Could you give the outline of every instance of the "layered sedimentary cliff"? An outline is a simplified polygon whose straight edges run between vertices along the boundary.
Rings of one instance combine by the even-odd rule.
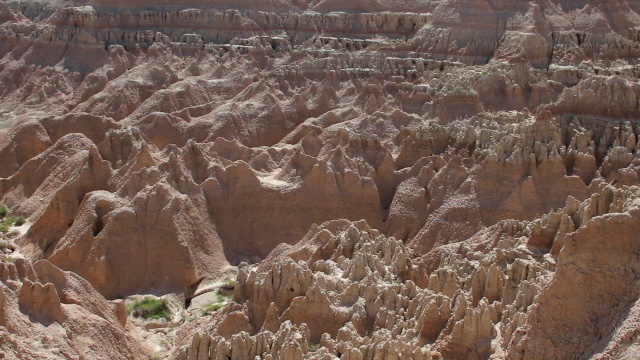
[[[9,209],[3,220],[0,307],[0,349],[8,358],[72,358],[91,353],[106,358],[178,357],[183,359],[254,358],[314,359],[617,358],[636,357],[638,232],[640,84],[640,5],[633,1],[384,0],[372,1],[162,1],[129,3],[104,0],[65,2],[1,1],[0,8],[0,202]],[[139,323],[120,301],[149,294],[165,297],[172,307],[166,322]],[[199,308],[212,294],[233,289],[233,297],[204,310]],[[237,272],[235,283],[222,281]]]

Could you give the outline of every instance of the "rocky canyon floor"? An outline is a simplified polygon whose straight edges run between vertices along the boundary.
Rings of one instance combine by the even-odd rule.
[[[434,359],[640,359],[640,5],[636,0],[121,0],[0,1],[0,358],[13,359]]]

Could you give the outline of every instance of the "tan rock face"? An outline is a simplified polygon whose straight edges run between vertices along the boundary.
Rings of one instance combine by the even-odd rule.
[[[105,301],[143,294],[168,295],[174,313],[166,330],[161,320],[144,325],[155,332],[145,342],[164,336],[169,355],[182,358],[361,359],[607,358],[634,357],[638,313],[635,268],[639,174],[640,58],[640,6],[633,1],[382,0],[144,1],[95,0],[91,1],[3,1],[0,6],[0,202],[27,224],[0,234],[3,288],[0,297],[0,349],[5,357],[39,358],[47,351],[58,357],[140,358],[149,355],[127,322],[122,302]],[[220,287],[239,266],[233,298],[223,310],[205,312],[190,307],[191,299]]]
[[[510,349],[510,353],[514,358],[537,357],[541,354],[548,358],[563,358],[570,356],[593,355],[597,358],[606,355],[601,354],[609,342],[601,339],[610,334],[615,336],[618,331],[616,327],[625,320],[625,314],[639,298],[634,285],[638,280],[633,276],[637,253],[635,249],[638,237],[637,208],[637,196],[635,187],[631,192],[624,191],[616,192],[606,191],[599,197],[592,197],[586,206],[581,207],[582,219],[591,218],[577,231],[565,236],[563,248],[559,255],[558,267],[551,283],[538,297],[536,307],[518,340]],[[558,340],[565,337],[576,339],[570,350]],[[608,216],[596,216],[603,211],[609,212]],[[629,264],[629,268],[620,266],[620,264]],[[549,301],[555,305],[549,307]],[[563,320],[559,322],[561,312]]]
[[[568,236],[561,227],[551,232],[557,241],[564,235],[562,251],[556,259],[547,251],[543,257],[532,244],[541,223],[554,221],[555,212],[532,222],[505,221],[478,233],[459,246],[443,246],[437,259],[433,253],[419,257],[400,241],[385,237],[362,222],[333,221],[314,229],[296,246],[281,246],[254,271],[240,270],[233,301],[244,303],[245,307],[231,307],[222,313],[223,318],[245,314],[253,331],[230,332],[236,335],[220,335],[215,326],[206,333],[199,333],[177,354],[177,358],[219,357],[244,358],[262,357],[321,358],[328,356],[373,358],[485,358],[489,356],[504,358],[537,358],[541,353],[553,359],[601,353],[608,344],[601,333],[610,333],[616,323],[624,319],[624,310],[634,306],[637,299],[632,288],[631,272],[619,267],[619,261],[632,262],[636,252],[626,252],[635,240],[635,225],[625,226],[624,221],[637,223],[636,205],[639,188],[617,190],[608,187],[581,204],[572,198],[562,212],[579,224]],[[604,232],[594,236],[593,231],[606,231],[608,226],[623,226],[625,230],[614,240],[605,240]],[[624,255],[602,249],[596,251],[584,248],[591,241],[615,248],[617,240]],[[585,277],[605,282],[613,278],[618,286],[611,288],[603,285],[599,293]],[[584,341],[568,345],[565,341],[567,335]],[[286,343],[295,345],[296,352],[287,348]],[[580,330],[586,327],[593,330],[586,333]],[[427,274],[421,269],[433,267]],[[600,272],[607,265],[611,270]]]
[[[115,358],[141,358],[145,353],[138,342],[126,330],[126,320],[119,317],[123,303],[105,300],[88,282],[74,273],[62,271],[45,260],[36,261],[33,265],[21,258],[14,263],[0,262],[0,290],[1,298],[0,335],[1,343],[0,350],[5,358],[54,358],[65,359],[85,356]]]

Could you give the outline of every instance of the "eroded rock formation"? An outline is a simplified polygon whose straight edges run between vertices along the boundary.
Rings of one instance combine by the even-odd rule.
[[[281,245],[254,270],[240,269],[233,302],[208,324],[205,332],[197,332],[178,354],[179,359],[220,358],[345,358],[482,359],[490,356],[502,358],[572,358],[609,356],[621,353],[605,348],[604,334],[629,332],[614,328],[638,299],[634,270],[620,267],[620,262],[636,264],[637,251],[633,248],[638,240],[638,187],[615,190],[607,186],[582,203],[570,197],[565,208],[532,221],[503,221],[476,234],[464,242],[440,247],[438,252],[419,256],[401,241],[383,236],[364,222],[333,221],[314,228],[296,245]],[[553,247],[562,249],[555,258],[549,250]],[[540,250],[541,236],[549,248]],[[566,338],[581,340],[567,345]],[[606,286],[611,280],[616,286]]]
[[[17,259],[14,263],[0,262],[0,350],[4,358],[47,358],[64,359],[88,357],[126,358],[131,359],[143,357],[146,351],[128,331],[126,313],[123,301],[107,301],[85,280],[74,273],[62,271],[45,260],[39,260],[32,265],[23,259]]]
[[[57,357],[74,357],[87,352],[107,358],[162,356],[190,359],[247,358],[323,359],[596,358],[635,357],[638,306],[637,271],[640,86],[640,6],[634,1],[381,0],[340,2],[331,0],[207,1],[73,1],[1,1],[0,13],[0,202],[27,222],[2,234],[3,293],[0,303],[6,314],[0,325],[7,357],[39,358],[55,347]],[[160,352],[147,346],[117,299],[146,294],[167,295],[173,300],[170,320],[144,325],[172,341]],[[220,287],[234,266],[239,268],[233,297],[202,313],[192,306]],[[51,344],[34,342],[43,333]]]

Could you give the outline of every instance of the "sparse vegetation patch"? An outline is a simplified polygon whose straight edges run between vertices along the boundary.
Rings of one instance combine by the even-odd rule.
[[[234,279],[229,279],[225,281],[225,282],[222,286],[223,289],[228,290],[232,290],[235,288],[236,280]]]
[[[4,234],[8,232],[9,232],[10,227],[15,226],[20,226],[24,224],[24,220],[18,217],[12,216],[8,216],[3,218],[0,222],[0,232]]]
[[[208,305],[202,308],[202,316],[211,315],[212,313],[225,307],[228,305],[228,298],[227,298],[220,294],[218,294],[217,297],[217,303],[211,303]]]
[[[170,313],[166,301],[163,299],[158,299],[147,297],[141,300],[137,300],[133,303],[128,306],[127,310],[132,316],[137,317],[148,319],[160,319],[162,318],[169,319]]]

